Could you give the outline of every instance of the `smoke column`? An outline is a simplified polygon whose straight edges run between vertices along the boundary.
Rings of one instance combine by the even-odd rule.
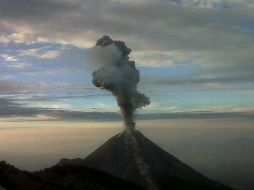
[[[93,63],[99,67],[99,68],[92,73],[92,81],[95,86],[110,91],[115,97],[123,115],[125,125],[127,131],[133,131],[135,128],[135,123],[133,120],[133,116],[136,109],[149,104],[150,102],[149,98],[144,94],[137,91],[137,85],[140,79],[139,72],[135,66],[135,62],[129,60],[129,55],[131,51],[125,44],[123,41],[117,41],[113,40],[108,36],[104,36],[96,42],[95,47],[91,48],[89,52],[89,56]]]

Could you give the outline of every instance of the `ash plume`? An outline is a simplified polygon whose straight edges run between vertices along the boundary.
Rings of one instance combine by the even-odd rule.
[[[125,44],[123,41],[117,41],[113,40],[108,36],[104,36],[100,39],[99,39],[94,47],[90,49],[89,54],[90,58],[95,65],[100,68],[95,70],[92,74],[92,81],[95,86],[110,91],[115,97],[123,115],[125,125],[127,130],[131,131],[135,129],[135,123],[133,119],[134,113],[136,109],[149,104],[150,102],[149,98],[144,94],[137,91],[137,85],[140,80],[139,72],[135,66],[135,62],[129,60],[129,55],[131,51]]]

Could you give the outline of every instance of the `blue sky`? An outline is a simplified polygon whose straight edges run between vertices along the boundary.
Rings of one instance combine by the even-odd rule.
[[[152,104],[139,110],[138,113],[213,112],[241,112],[252,113],[254,104],[254,62],[253,52],[254,48],[254,2],[247,0],[152,0],[52,0],[21,0],[17,3],[13,0],[2,0],[0,5],[0,106],[3,118],[15,116],[21,117],[50,118],[59,110],[69,113],[78,112],[119,112],[118,108],[114,98],[110,93],[96,88],[91,84],[91,74],[94,69],[87,58],[87,52],[95,43],[97,39],[106,34],[117,40],[123,40],[132,51],[130,59],[135,61],[141,75],[141,81],[138,86],[140,90],[149,96]]]

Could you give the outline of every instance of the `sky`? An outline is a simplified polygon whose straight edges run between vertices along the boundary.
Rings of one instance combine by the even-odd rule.
[[[180,117],[195,118],[234,117],[251,118],[254,114],[254,72],[254,1],[250,0],[0,0],[0,121],[47,120],[81,120],[119,119],[119,109],[114,98],[110,93],[94,87],[91,82],[91,74],[93,70],[87,55],[88,50],[95,45],[97,39],[106,34],[116,40],[123,40],[132,51],[129,58],[136,61],[136,66],[140,71],[141,79],[138,88],[150,97],[151,102],[149,106],[138,110],[143,118]]]
[[[253,125],[254,111],[254,0],[249,0],[0,0],[0,146],[0,160],[6,160],[18,167],[31,170],[44,168],[54,164],[63,157],[84,157],[104,142],[108,138],[121,130],[121,117],[115,98],[107,91],[94,87],[91,81],[95,65],[91,64],[88,57],[88,52],[103,35],[109,35],[112,39],[125,41],[126,45],[132,49],[129,60],[134,60],[140,72],[141,81],[138,85],[138,90],[150,97],[151,104],[143,108],[137,110],[137,128],[157,144],[178,158],[207,176],[231,185],[253,189],[254,185],[253,149],[254,135]]]

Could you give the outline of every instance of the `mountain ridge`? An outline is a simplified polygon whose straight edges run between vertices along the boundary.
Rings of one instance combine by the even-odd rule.
[[[34,172],[29,172],[20,170],[9,164],[4,161],[0,161],[0,189],[3,190],[71,190],[117,190],[121,189],[126,190],[144,190],[144,189],[128,182],[122,179],[117,178],[103,172],[92,169],[82,166],[55,166],[38,171]]]
[[[111,138],[92,153],[83,159],[63,159],[57,164],[61,166],[66,165],[81,165],[98,170],[106,172],[114,176],[116,176],[150,190],[166,190],[173,187],[176,190],[188,189],[203,190],[232,190],[233,188],[228,187],[216,181],[210,179],[204,176],[182,162],[172,155],[168,153],[152,142],[141,133],[137,131],[131,133],[127,131],[116,135]],[[140,167],[140,163],[144,165]],[[143,166],[144,170],[141,171]]]

